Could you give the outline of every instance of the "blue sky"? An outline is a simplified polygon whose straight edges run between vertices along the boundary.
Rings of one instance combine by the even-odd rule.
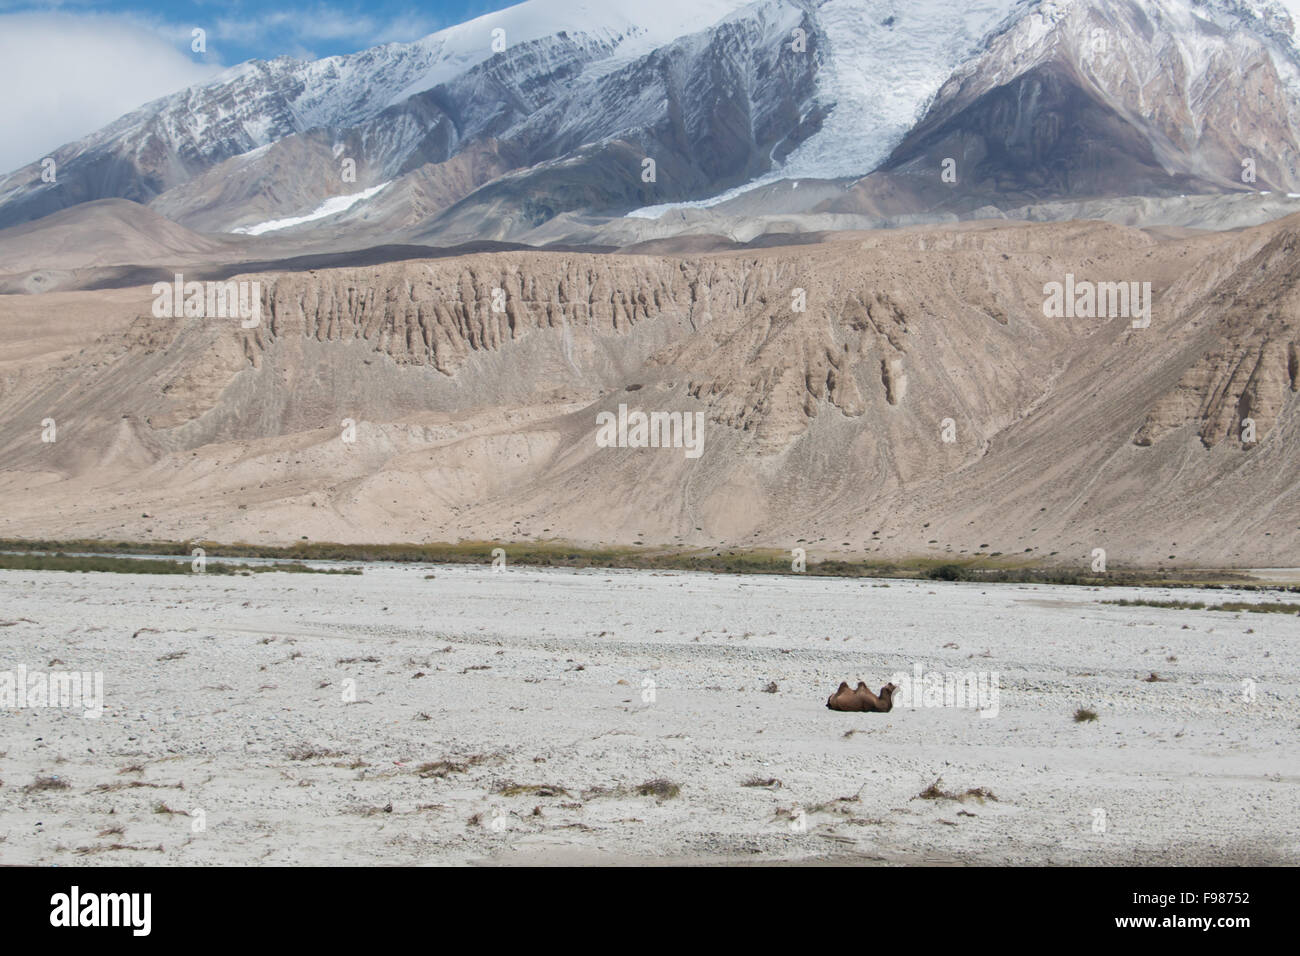
[[[0,0],[0,88],[8,92],[0,101],[0,175],[37,160],[64,143],[84,136],[148,101],[210,78],[222,69],[254,58],[267,59],[284,54],[306,59],[356,51],[386,42],[413,40],[465,20],[512,5],[514,0],[260,0]],[[192,30],[206,30],[206,53],[192,51]]]
[[[516,0],[331,0],[159,0],[0,0],[0,29],[5,25],[4,17],[25,14],[132,22],[161,36],[171,36],[179,47],[190,53],[192,28],[203,28],[207,34],[207,55],[194,58],[229,66],[253,58],[270,58],[283,54],[311,58],[351,52],[385,42],[412,40],[465,20],[512,5]]]

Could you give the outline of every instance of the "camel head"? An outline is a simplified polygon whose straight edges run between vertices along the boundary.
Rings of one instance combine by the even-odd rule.
[[[883,686],[879,696],[882,698],[892,698],[892,694],[898,689],[896,684],[889,683]]]

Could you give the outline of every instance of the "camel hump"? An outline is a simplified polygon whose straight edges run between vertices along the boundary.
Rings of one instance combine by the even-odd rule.
[[[847,682],[842,681],[837,690],[836,693],[848,692],[850,688]]]

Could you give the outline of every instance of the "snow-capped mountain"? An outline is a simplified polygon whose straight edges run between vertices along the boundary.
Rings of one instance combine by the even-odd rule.
[[[146,202],[231,158],[256,159],[255,152],[289,137],[315,130],[357,131],[390,172],[438,131],[439,116],[431,116],[411,99],[456,82],[503,87],[526,113],[548,99],[539,85],[563,83],[589,69],[596,76],[644,55],[685,34],[706,28],[744,4],[741,0],[679,0],[655,4],[651,16],[640,0],[532,0],[405,44],[389,44],[354,54],[305,63],[288,57],[242,64],[205,83],[149,103],[101,130],[55,151],[56,183],[42,181],[40,159],[0,181],[0,225],[26,220],[83,201],[114,196]],[[468,89],[469,96],[492,91]],[[454,141],[466,138],[453,128]],[[454,116],[453,127],[465,118]]]
[[[1291,18],[1272,0],[978,0],[957,6],[936,0],[610,0],[531,0],[418,40],[312,62],[281,59],[243,64],[204,84],[156,101],[53,153],[58,179],[44,183],[39,160],[0,180],[0,226],[18,224],[92,199],[133,199],[194,230],[258,234],[296,228],[426,240],[522,238],[572,220],[765,196],[755,185],[804,180],[863,181],[835,199],[806,186],[798,201],[825,213],[964,213],[1043,200],[1263,189],[1300,192],[1300,65]],[[956,160],[956,185],[937,177],[944,160]]]

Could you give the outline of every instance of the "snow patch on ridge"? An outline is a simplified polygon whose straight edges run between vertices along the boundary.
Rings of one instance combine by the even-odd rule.
[[[267,232],[276,231],[323,218],[348,210],[354,205],[375,195],[389,185],[390,181],[353,194],[332,197],[324,201],[313,211],[303,216],[272,220],[247,227],[239,227],[231,230],[232,233],[257,236]]]

